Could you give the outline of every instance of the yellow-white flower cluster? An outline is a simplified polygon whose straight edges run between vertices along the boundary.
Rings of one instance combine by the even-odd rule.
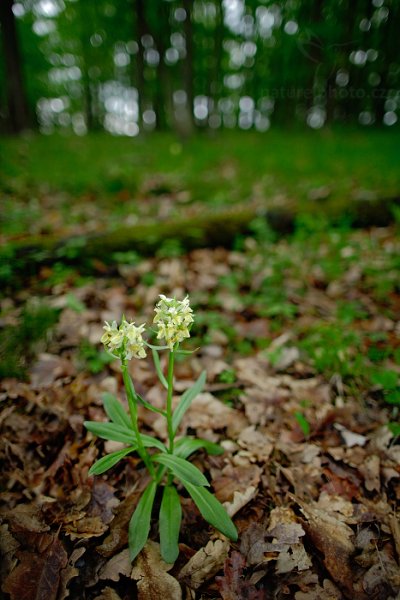
[[[104,329],[105,332],[102,337],[101,341],[109,352],[123,359],[130,360],[133,358],[146,358],[145,344],[142,335],[146,324],[135,326],[134,322],[127,322],[124,317],[119,327],[115,320],[111,323],[105,322]]]
[[[189,305],[189,299],[187,295],[181,302],[173,298],[168,298],[160,293],[160,299],[155,308],[155,313],[154,322],[158,327],[157,339],[165,339],[166,344],[172,351],[175,344],[182,342],[186,338],[190,337],[189,326],[194,322],[192,311]]]

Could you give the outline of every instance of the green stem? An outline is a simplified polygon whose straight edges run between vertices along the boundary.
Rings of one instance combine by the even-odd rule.
[[[140,434],[138,424],[137,404],[136,395],[132,381],[128,372],[126,360],[122,360],[122,371],[123,379],[127,395],[128,402],[132,425],[135,435],[138,448],[138,453],[145,464],[149,472],[154,480],[156,477],[155,470],[149,455],[144,446]]]
[[[172,408],[173,386],[174,364],[174,351],[172,350],[169,354],[168,370],[167,377],[167,382],[168,386],[167,393],[167,423],[169,443],[169,453],[173,454],[174,446],[174,435],[172,417]]]

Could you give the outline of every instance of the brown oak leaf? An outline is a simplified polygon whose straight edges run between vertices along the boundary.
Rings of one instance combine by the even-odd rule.
[[[43,553],[37,555],[30,552],[22,552],[18,554],[20,562],[7,578],[3,586],[2,590],[10,595],[11,600],[56,600],[60,581],[61,570],[65,568],[67,564],[67,554],[62,544],[57,538],[53,538],[52,542]]]
[[[167,599],[181,600],[182,596],[182,592],[179,582],[173,577],[166,572],[172,568],[172,565],[166,563],[162,560],[158,544],[150,540],[146,544],[142,551],[139,555],[132,570],[131,577],[137,581],[138,593],[138,600],[144,600]]]
[[[264,591],[256,589],[255,586],[245,579],[244,575],[244,571],[246,564],[245,558],[238,552],[234,551],[231,556],[225,560],[224,567],[224,577],[216,577],[216,581],[223,600],[262,600],[266,597]]]

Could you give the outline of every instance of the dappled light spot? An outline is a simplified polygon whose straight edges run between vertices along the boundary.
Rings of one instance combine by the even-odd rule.
[[[156,115],[155,111],[151,109],[146,109],[148,110],[145,110],[142,117],[143,117],[144,124],[150,129],[155,127],[156,123]]]
[[[316,129],[323,127],[326,118],[326,114],[325,110],[318,106],[314,106],[309,112],[307,116],[307,123],[311,128]]]
[[[392,126],[393,125],[397,122],[398,118],[396,113],[393,111],[389,111],[385,113],[383,119],[383,123],[388,126]]]
[[[295,35],[298,31],[299,28],[297,22],[291,20],[286,23],[285,22],[284,31],[289,35]]]
[[[365,125],[370,125],[374,123],[375,119],[374,114],[369,111],[362,111],[359,115],[359,120],[360,124]]]

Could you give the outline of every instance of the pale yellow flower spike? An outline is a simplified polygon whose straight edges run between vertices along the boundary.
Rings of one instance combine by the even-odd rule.
[[[135,326],[134,322],[128,323],[124,317],[119,327],[114,320],[111,324],[105,321],[104,330],[105,332],[101,338],[101,341],[110,353],[122,359],[130,360],[133,358],[146,358],[145,344],[142,335],[146,324]]]
[[[187,295],[182,302],[173,298],[169,298],[164,295],[160,294],[160,299],[155,308],[155,314],[154,321],[158,326],[157,339],[165,339],[166,345],[172,350],[176,344],[181,342],[186,338],[190,337],[189,327],[194,321],[192,311],[189,305],[189,299]]]

